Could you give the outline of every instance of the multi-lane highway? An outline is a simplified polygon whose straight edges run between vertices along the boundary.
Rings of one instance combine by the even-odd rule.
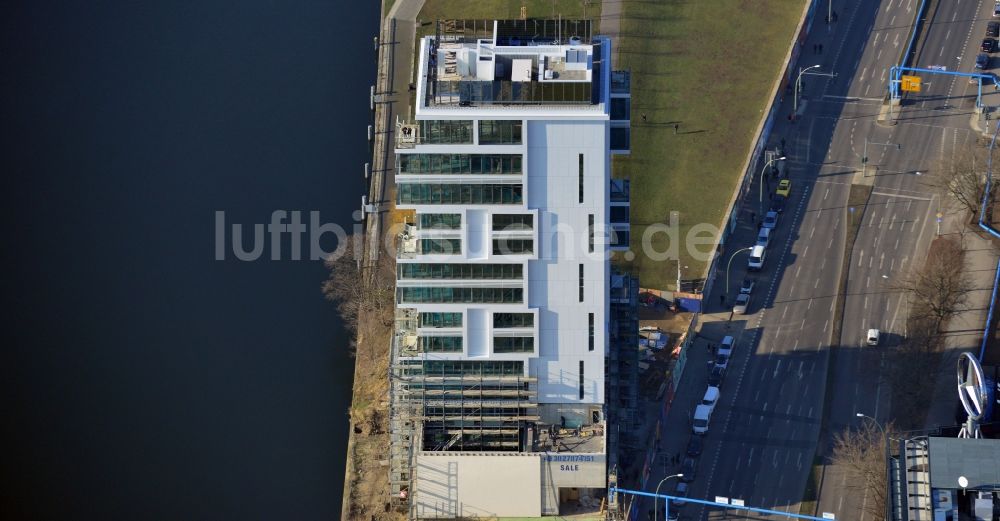
[[[874,189],[860,223],[858,237],[852,253],[840,345],[831,368],[831,395],[826,413],[829,433],[834,433],[858,423],[857,412],[885,421],[890,419],[891,404],[882,379],[882,351],[898,344],[906,332],[907,301],[904,295],[892,290],[893,283],[924,258],[928,244],[935,234],[935,216],[941,207],[940,195],[927,182],[943,160],[977,138],[970,125],[974,112],[976,87],[960,76],[923,76],[922,94],[909,97],[895,126],[876,125],[871,118],[861,118],[851,123],[855,149],[863,145],[863,138],[890,146],[869,146],[869,176]],[[951,71],[972,72],[975,56],[993,10],[992,2],[961,0],[939,4],[929,14],[921,35],[913,65],[924,68],[941,67]],[[849,485],[846,473],[830,465],[823,468],[818,510],[837,513],[839,518],[862,519],[869,517],[863,509],[871,499],[868,494]],[[873,77],[886,64],[872,64],[872,72],[851,89],[854,93],[873,84],[884,91],[885,82]],[[883,331],[881,350],[864,346],[864,330],[875,327]],[[843,147],[831,147],[830,160],[845,160]],[[986,94],[987,103],[996,95]]]
[[[828,32],[821,17],[804,45],[800,66],[821,65],[814,71],[837,74],[835,78],[804,76],[805,96],[795,121],[780,120],[772,133],[772,144],[784,139],[792,193],[770,246],[748,316],[733,317],[717,308],[701,330],[709,339],[732,333],[738,341],[690,491],[693,498],[740,498],[748,505],[797,512],[815,455],[826,455],[834,433],[858,424],[857,412],[886,420],[891,407],[881,381],[881,351],[864,345],[863,336],[868,327],[883,331],[883,348],[897,344],[905,332],[906,302],[890,285],[923,258],[932,236],[939,201],[926,181],[943,159],[977,137],[971,126],[976,88],[964,78],[924,76],[921,95],[908,97],[894,126],[877,122],[887,84],[889,67],[897,63],[906,45],[919,0],[851,1],[834,3],[839,19]],[[983,0],[957,0],[932,6],[919,39],[913,64],[970,72],[994,5]],[[864,519],[868,495],[852,488],[839,468],[826,466],[821,477],[817,511],[834,513],[838,519]],[[739,229],[727,242],[728,253],[753,244],[757,228],[747,207]],[[842,272],[849,276],[840,338],[835,338],[836,300]],[[870,187],[870,198],[850,211],[848,202],[852,184]],[[692,519],[721,516],[720,511],[687,504],[680,517]],[[745,259],[736,258],[731,280],[742,281]],[[848,226],[860,223],[855,244],[844,245]],[[721,282],[705,302],[716,305],[727,284]],[[667,436],[688,436],[685,425],[673,426]],[[704,369],[689,371],[684,378],[704,379]],[[862,157],[867,140],[869,162],[862,174]],[[792,99],[787,95],[781,114],[791,113]],[[849,265],[844,262],[844,246],[851,247]],[[732,301],[737,283],[726,297]]]

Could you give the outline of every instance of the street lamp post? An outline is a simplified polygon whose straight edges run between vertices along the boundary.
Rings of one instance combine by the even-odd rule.
[[[732,254],[727,264],[726,275],[726,294],[728,295],[730,290],[729,281],[729,271],[734,257],[738,254],[745,251],[750,251],[753,247],[747,247],[736,251]]]
[[[794,100],[794,113],[797,114],[798,106],[798,99],[800,95],[801,87],[801,77],[804,75],[812,75],[823,76],[831,78],[835,78],[838,74],[834,73],[808,73],[809,70],[820,67],[820,65],[813,65],[815,66],[808,67],[804,69],[800,68],[799,74],[796,80]]]
[[[801,68],[799,69],[799,73],[796,79],[794,91],[793,108],[793,114],[797,114],[798,106],[798,100],[800,95],[801,85],[801,78],[803,74],[810,70],[815,68],[819,68],[821,65],[817,64],[806,68],[805,69]]]
[[[654,521],[657,519],[658,512],[656,504],[658,497],[660,488],[665,481],[672,478],[683,478],[684,474],[679,472],[678,474],[667,476],[662,479],[657,485],[655,494],[654,499]],[[665,515],[669,518],[669,500],[665,499],[666,507]]]
[[[884,458],[886,470],[885,472],[886,478],[886,485],[888,488],[891,484],[889,483],[890,477],[889,461],[890,455],[889,442],[889,438],[886,430],[877,419],[859,412],[860,413],[856,413],[856,417],[869,420],[875,424],[881,431],[884,441],[885,458]],[[884,519],[889,519],[890,513],[890,501],[889,494],[886,494],[885,501],[885,508]]]
[[[776,161],[784,160],[786,159],[785,155],[780,157],[770,159],[763,167],[759,176],[759,205],[758,212],[763,219],[763,209],[762,196],[764,181],[764,173],[768,167]]]

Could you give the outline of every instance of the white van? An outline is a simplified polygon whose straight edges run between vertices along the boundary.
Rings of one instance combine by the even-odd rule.
[[[748,271],[759,271],[763,268],[766,252],[765,247],[760,245],[755,245],[751,250],[748,262]]]
[[[761,228],[758,233],[756,241],[756,245],[766,248],[769,243],[769,237],[772,229],[768,228]]]
[[[711,386],[707,388],[702,400],[701,405],[705,405],[709,407],[714,411],[715,406],[718,402],[720,396],[720,392],[718,387]]]
[[[711,407],[704,405],[698,405],[695,411],[692,427],[694,434],[704,434],[708,432],[709,424],[713,410]]]
[[[734,344],[734,337],[727,335],[722,340],[718,347],[718,352],[716,353],[720,356],[731,357]]]

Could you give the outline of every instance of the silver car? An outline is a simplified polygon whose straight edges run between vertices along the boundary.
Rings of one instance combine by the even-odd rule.
[[[751,294],[746,293],[740,293],[736,298],[735,304],[733,308],[733,313],[737,315],[743,315],[747,313],[750,301]]]

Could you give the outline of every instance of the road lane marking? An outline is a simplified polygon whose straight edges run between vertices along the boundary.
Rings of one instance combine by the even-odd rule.
[[[873,190],[872,195],[876,195],[888,197],[892,197],[908,199],[915,200],[927,201],[931,201],[932,198],[914,196],[899,194],[894,194],[883,192],[874,192]],[[921,193],[920,191],[916,193]]]

